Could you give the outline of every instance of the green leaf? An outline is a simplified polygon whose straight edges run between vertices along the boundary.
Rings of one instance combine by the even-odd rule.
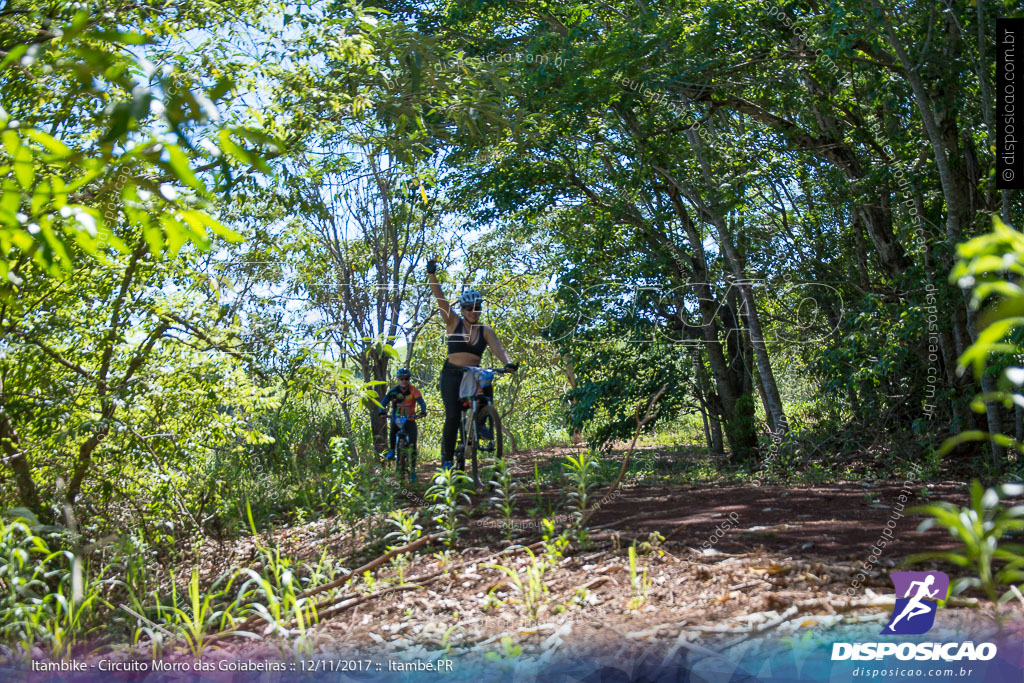
[[[0,209],[13,216],[18,213],[21,203],[21,193],[14,181],[8,179],[4,179],[0,188],[2,188],[2,194],[0,194]]]
[[[187,157],[181,149],[176,145],[166,145],[165,148],[168,154],[168,168],[175,176],[180,181],[187,186],[192,188],[204,194],[206,190],[202,182],[197,178],[192,169]]]
[[[52,193],[48,182],[44,180],[36,188],[31,201],[31,215],[36,216],[41,214],[44,208],[50,201]]]
[[[149,247],[150,252],[155,256],[161,254],[164,244],[162,232],[158,226],[148,225],[143,229],[143,236]]]
[[[34,237],[24,229],[19,228],[9,232],[8,235],[10,240],[13,245],[24,251],[29,251],[35,247],[37,243]]]
[[[132,32],[124,32],[99,30],[88,33],[87,37],[99,40],[127,45],[134,45],[153,44],[155,41],[151,38],[143,34]]]
[[[988,441],[988,433],[978,430],[967,430],[946,440],[936,453],[940,456],[945,456],[961,444],[971,441]]]
[[[975,372],[979,376],[984,367],[985,361],[989,354],[997,351],[1005,346],[997,343],[1013,330],[1024,325],[1024,317],[1014,316],[993,322],[987,327],[980,331],[976,340],[963,354],[958,362],[963,368],[971,364]]]
[[[133,106],[132,102],[119,102],[113,108],[110,118],[110,127],[107,132],[100,140],[100,144],[105,144],[113,142],[119,139],[128,131],[129,125],[132,119],[132,110]]]
[[[17,520],[21,520],[25,522],[30,526],[38,525],[39,521],[37,517],[32,511],[27,508],[21,507],[16,507],[12,508],[8,508],[2,512],[2,517],[6,518],[13,521]]]
[[[87,166],[84,173],[83,173],[63,189],[67,196],[75,192],[101,175],[108,170],[101,162],[90,168]],[[111,173],[111,181],[127,171],[123,168],[113,167],[109,169]]]
[[[207,94],[211,101],[217,102],[221,97],[235,87],[235,83],[234,79],[227,75],[223,75],[218,80],[214,87],[209,90]]]
[[[44,157],[44,161],[50,162],[72,156],[73,152],[67,145],[53,137],[41,131],[34,129],[26,129],[25,134],[51,152],[51,155]]]
[[[160,217],[160,222],[166,235],[166,240],[169,251],[171,257],[175,256],[178,252],[181,246],[188,242],[190,237],[190,232],[187,227],[170,215],[164,215]]]
[[[52,188],[52,198],[54,209],[58,210],[67,205],[67,191],[65,183],[63,179],[57,175],[51,175],[45,182],[49,183]]]
[[[2,61],[0,61],[0,70],[2,70],[15,61],[20,60],[22,56],[24,56],[30,45],[22,43],[11,48],[8,53]]]
[[[31,187],[34,179],[34,170],[31,150],[22,143],[20,138],[14,130],[5,130],[2,135],[3,143],[11,157],[15,176],[22,189],[27,190]]]
[[[952,552],[927,552],[911,555],[907,560],[908,563],[915,563],[934,560],[941,560],[963,567],[968,567],[972,563],[965,557]]]
[[[185,219],[195,232],[201,234],[205,234],[204,227],[209,227],[214,233],[230,242],[235,243],[240,242],[244,239],[242,235],[232,230],[204,212],[192,209],[185,209],[180,211],[180,215]]]
[[[65,242],[60,236],[56,234],[48,224],[42,223],[40,227],[40,232],[45,242],[55,257],[50,262],[50,266],[49,271],[55,274],[66,268],[71,266],[72,260],[67,250]]]
[[[65,28],[63,38],[66,41],[77,36],[81,33],[88,27],[91,17],[91,13],[83,9],[76,12],[70,25]]]
[[[225,153],[244,163],[252,165],[254,163],[253,159],[248,152],[235,143],[231,138],[231,131],[227,130],[222,130],[218,135],[219,147]]]

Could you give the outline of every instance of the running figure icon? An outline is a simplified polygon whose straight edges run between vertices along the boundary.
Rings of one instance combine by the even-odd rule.
[[[935,577],[930,575],[923,581],[915,581],[910,584],[909,590],[913,591],[915,586],[919,586],[917,594],[910,598],[903,611],[889,624],[889,628],[893,629],[899,621],[905,617],[910,618],[931,612],[931,608],[921,603],[923,598],[934,598],[938,592],[937,590],[928,591],[928,587],[934,584]]]
[[[949,577],[941,572],[893,572],[891,575],[897,595],[893,611],[893,617],[882,633],[910,635],[923,634],[932,627],[937,609],[937,601],[945,599],[948,592]]]

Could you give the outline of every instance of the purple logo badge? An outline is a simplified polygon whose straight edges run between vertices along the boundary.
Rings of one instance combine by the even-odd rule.
[[[894,585],[897,597],[891,619],[881,634],[917,635],[924,634],[933,626],[937,607],[937,601],[947,599],[950,581],[946,573],[934,571],[925,572],[891,572],[890,577]]]

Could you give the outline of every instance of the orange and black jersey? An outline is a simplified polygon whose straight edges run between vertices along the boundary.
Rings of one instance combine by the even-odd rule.
[[[421,411],[426,411],[426,405],[420,391],[414,386],[410,384],[406,391],[400,386],[395,386],[388,391],[382,403],[383,410],[387,410],[390,403],[394,402],[397,407],[397,414],[403,416],[416,420],[416,406],[418,405]]]

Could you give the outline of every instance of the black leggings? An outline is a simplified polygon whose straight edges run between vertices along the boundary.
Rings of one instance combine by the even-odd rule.
[[[441,397],[445,412],[445,419],[442,434],[442,442],[441,446],[442,460],[449,462],[453,460],[453,454],[457,437],[462,410],[459,398],[459,389],[464,371],[461,367],[452,365],[446,361],[441,372],[439,385]]]

